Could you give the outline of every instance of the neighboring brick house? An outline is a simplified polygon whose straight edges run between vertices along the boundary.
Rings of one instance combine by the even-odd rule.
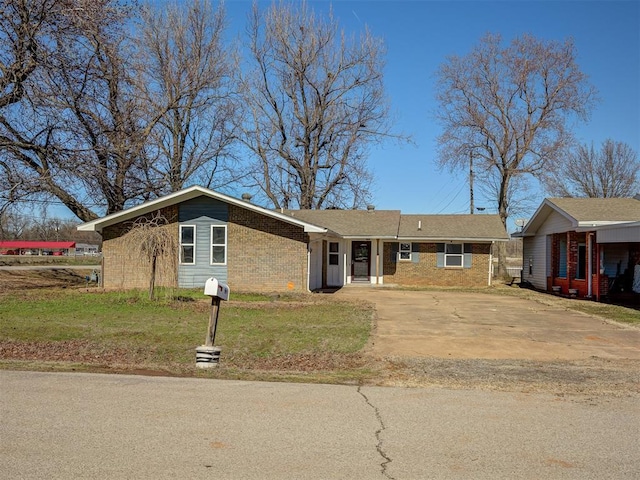
[[[161,213],[169,222],[165,227],[174,233],[176,240],[175,258],[164,258],[159,260],[157,284],[188,288],[203,287],[206,278],[215,277],[240,291],[307,291],[361,282],[375,284],[468,286],[490,285],[493,243],[509,239],[497,215],[402,215],[400,211],[352,210],[269,210],[251,203],[195,186],[79,226],[79,230],[100,232],[103,236],[103,286],[113,288],[145,288],[148,283],[148,262],[130,253],[126,237],[136,219]]]
[[[546,198],[518,236],[523,237],[523,267],[522,280],[541,290],[596,299],[608,299],[613,295],[640,296],[640,197],[632,198]]]

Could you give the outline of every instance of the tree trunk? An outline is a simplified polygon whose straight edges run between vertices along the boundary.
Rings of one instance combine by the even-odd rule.
[[[156,273],[157,257],[155,254],[152,258],[151,265],[150,279],[149,288],[149,300],[153,300],[154,298],[155,285]]]
[[[505,229],[507,231],[508,208],[508,189],[510,177],[506,174],[503,174],[502,180],[500,186],[498,205],[498,213]],[[507,262],[506,256],[507,254],[505,242],[496,242],[496,249],[498,261],[497,269],[494,273],[494,276],[498,278],[504,278],[507,274],[506,266]]]

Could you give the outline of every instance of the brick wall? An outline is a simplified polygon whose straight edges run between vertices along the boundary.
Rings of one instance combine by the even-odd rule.
[[[229,205],[228,244],[228,277],[230,287],[243,291],[307,291],[307,237],[302,228],[276,219],[270,218],[237,206]]]
[[[487,286],[489,272],[490,244],[472,244],[472,268],[437,268],[436,243],[419,243],[419,262],[405,261],[394,262],[392,258],[392,243],[384,243],[383,261],[384,283],[412,286],[455,286],[476,287]]]
[[[548,282],[547,290],[551,290],[551,286],[561,286],[560,294],[568,294],[569,289],[578,289],[578,296],[584,296],[588,295],[588,284],[587,279],[575,279],[578,272],[579,257],[579,243],[587,244],[588,240],[588,234],[581,232],[570,231],[554,234],[552,237],[552,277]],[[561,240],[565,240],[567,244],[566,277],[559,277],[560,267],[560,244]],[[593,277],[597,285],[596,275],[598,262],[597,252],[595,247],[592,252],[592,266],[594,274]],[[588,273],[587,263],[588,261],[587,255],[580,261],[585,263],[584,267],[585,271],[585,278]]]
[[[103,261],[102,270],[103,286],[107,288],[128,289],[146,289],[149,285],[150,263],[127,244],[127,234],[132,227],[136,218],[128,221],[107,227],[102,231],[103,243]],[[156,286],[176,286],[176,272],[170,267],[176,263],[166,257],[159,259],[156,272]],[[178,211],[177,206],[162,209],[161,214],[171,223],[160,228],[169,229],[174,238],[178,239]],[[177,248],[174,254],[177,255]]]

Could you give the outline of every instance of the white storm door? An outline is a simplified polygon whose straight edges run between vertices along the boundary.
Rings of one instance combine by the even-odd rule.
[[[322,274],[323,258],[322,239],[311,243],[309,282],[309,290],[314,290],[322,288]]]
[[[343,275],[342,258],[340,242],[332,242],[328,242],[327,259],[327,286],[343,286]]]

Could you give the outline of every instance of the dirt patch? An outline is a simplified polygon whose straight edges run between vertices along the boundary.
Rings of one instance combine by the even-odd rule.
[[[88,269],[44,268],[42,269],[20,270],[0,270],[0,293],[11,291],[38,288],[63,288],[84,286],[87,285],[86,277],[90,275],[92,270]]]
[[[68,341],[41,342],[0,341],[0,359],[11,360],[50,361],[96,364],[108,364],[113,363],[134,365],[140,358],[136,353],[124,348],[116,348],[80,340],[66,340]]]
[[[560,395],[567,394],[624,396],[640,394],[640,360],[610,360],[599,358],[593,358],[581,361],[553,362],[539,362],[527,360],[507,360],[419,358],[389,358],[384,378],[384,385],[405,386],[439,386],[449,388],[480,389],[488,390],[554,393]]]
[[[304,373],[321,371],[342,370],[347,370],[361,368],[366,364],[367,358],[362,355],[358,354],[312,353],[296,353],[298,354],[278,355],[263,358],[235,356],[231,359],[233,363],[248,369],[255,370],[290,372],[304,372]]]

